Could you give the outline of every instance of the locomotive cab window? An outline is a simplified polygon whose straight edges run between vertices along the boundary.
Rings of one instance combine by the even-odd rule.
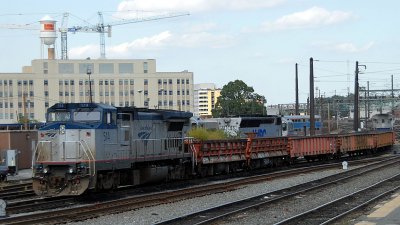
[[[116,120],[116,113],[110,112],[105,112],[104,118],[104,122],[107,124],[115,124]]]
[[[79,111],[75,112],[74,113],[74,121],[78,121],[76,122],[83,121],[100,121],[101,117],[101,116],[100,112],[96,111]]]
[[[168,127],[168,131],[182,131],[184,123],[185,122],[170,122]]]
[[[48,122],[61,121],[69,121],[70,119],[70,112],[62,111],[59,111],[55,112],[49,112],[48,115],[47,120]]]
[[[285,123],[282,123],[282,130],[285,131],[287,130],[287,123],[283,122]]]

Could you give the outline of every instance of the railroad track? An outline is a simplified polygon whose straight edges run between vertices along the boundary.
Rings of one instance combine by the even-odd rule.
[[[0,199],[6,200],[10,200],[35,196],[35,194],[32,188],[32,183],[30,182],[22,182],[24,183],[6,185],[0,186]]]
[[[300,220],[302,223],[311,225],[316,224],[320,225],[325,224],[329,224],[339,220],[343,218],[349,214],[371,203],[389,195],[400,189],[400,173],[394,176],[355,192],[336,200],[327,203],[303,213],[299,214],[280,222],[274,225],[286,225],[299,224]]]
[[[337,185],[338,182],[343,182],[347,180],[355,178],[363,174],[369,173],[383,168],[398,164],[400,158],[396,158],[388,161],[381,165],[378,164],[372,165],[367,169],[359,169],[350,171],[346,173],[339,174],[316,181],[309,182],[292,187],[268,193],[266,193],[242,200],[238,201],[232,202],[193,213],[157,223],[157,225],[184,224],[194,224],[198,225],[203,224],[217,223],[222,220],[231,217],[236,214],[241,213],[273,203],[291,198],[295,196],[307,195],[310,192],[325,188],[331,185]],[[303,215],[302,214],[292,218],[288,224],[299,224],[299,220],[303,224],[321,224],[319,223],[305,223],[302,219],[307,218],[310,214],[317,215],[320,213],[316,208],[314,211],[310,211]],[[327,212],[332,211],[332,207],[325,211]],[[289,220],[283,222],[278,224],[286,224]],[[321,217],[325,218],[329,216],[323,216],[321,212]]]
[[[281,171],[269,174],[255,176],[255,177],[244,178],[220,183],[175,190],[158,193],[139,195],[117,200],[107,201],[97,203],[83,206],[71,206],[67,208],[52,210],[51,213],[47,212],[30,213],[29,215],[15,215],[12,217],[0,219],[0,223],[11,224],[33,224],[42,223],[53,224],[77,221],[109,214],[117,213],[144,207],[156,205],[209,194],[230,191],[236,189],[245,184],[256,183],[280,177],[315,171],[332,168],[337,168],[340,164],[331,164],[329,165],[317,166],[310,168],[304,168],[287,171]],[[377,161],[377,159],[359,160],[358,164],[364,164],[373,161]],[[378,163],[370,163],[369,167]],[[353,165],[358,163],[352,162]]]

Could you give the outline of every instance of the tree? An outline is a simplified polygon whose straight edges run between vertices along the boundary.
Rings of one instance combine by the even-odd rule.
[[[247,84],[240,80],[230,81],[227,85],[224,85],[219,96],[215,107],[212,111],[213,117],[222,117],[238,115],[262,115],[266,114],[266,109],[264,105],[266,101],[265,97],[254,92],[254,88],[247,86]]]

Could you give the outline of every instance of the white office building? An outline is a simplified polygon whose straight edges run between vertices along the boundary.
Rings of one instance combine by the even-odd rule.
[[[130,106],[189,111],[193,112],[193,73],[186,70],[181,72],[156,72],[156,59],[146,59],[122,60],[118,59],[74,60],[41,59],[33,60],[31,66],[24,66],[22,73],[0,73],[0,123],[17,123],[19,116],[24,115],[32,120],[45,121],[45,115],[46,109],[56,103],[85,102],[90,102],[90,88],[93,102],[103,103],[118,106]],[[89,86],[89,75],[92,82]]]

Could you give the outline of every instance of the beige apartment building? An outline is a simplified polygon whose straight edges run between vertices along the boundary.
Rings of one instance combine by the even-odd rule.
[[[30,119],[45,121],[45,115],[46,109],[56,103],[83,102],[90,102],[90,88],[93,102],[109,104],[115,106],[130,106],[189,111],[193,112],[193,73],[186,70],[181,72],[156,72],[156,59],[129,59],[125,60],[117,59],[56,60],[52,59],[33,60],[31,66],[24,66],[22,73],[0,73],[0,123],[16,123],[20,115],[25,115]],[[89,86],[89,76],[91,81]]]
[[[221,89],[217,88],[215,84],[211,83],[202,83],[198,84],[194,84],[194,116],[205,117],[211,117],[212,113],[212,109],[214,109],[217,101],[217,99],[220,95]]]

